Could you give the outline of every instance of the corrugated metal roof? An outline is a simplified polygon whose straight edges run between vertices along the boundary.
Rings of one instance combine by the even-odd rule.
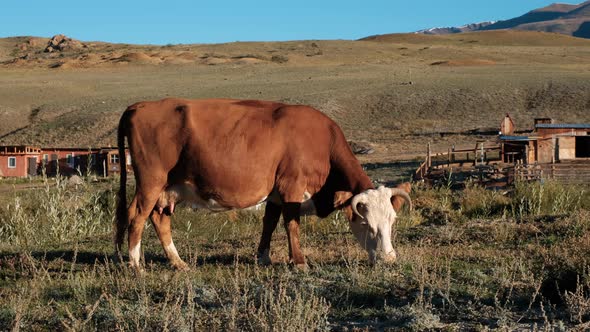
[[[527,136],[516,136],[504,135],[500,135],[499,138],[500,140],[519,141],[523,141],[536,140],[536,138],[532,138]]]
[[[536,124],[535,128],[555,129],[590,129],[590,124]]]

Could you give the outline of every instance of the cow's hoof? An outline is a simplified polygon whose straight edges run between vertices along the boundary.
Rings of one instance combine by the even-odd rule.
[[[296,271],[304,272],[308,272],[309,268],[309,266],[305,263],[301,264],[295,264],[294,266]]]
[[[257,261],[258,265],[263,266],[268,266],[272,264],[272,262],[271,258],[269,254],[269,250],[266,250],[262,253],[258,253],[257,256]]]
[[[309,267],[306,262],[291,262],[290,264],[296,271],[307,272],[309,269]]]
[[[137,265],[130,263],[129,265],[130,269],[135,275],[140,276],[145,275],[145,270],[142,266],[138,265]]]
[[[171,265],[178,271],[189,271],[190,269],[190,267],[184,261],[180,260],[179,261],[171,262]]]

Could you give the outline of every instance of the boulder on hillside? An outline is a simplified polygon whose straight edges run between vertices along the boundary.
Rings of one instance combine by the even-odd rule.
[[[374,153],[374,150],[368,143],[364,142],[360,142],[348,141],[349,144],[354,154],[362,155],[366,154],[370,154]]]
[[[51,53],[53,52],[70,51],[88,47],[85,44],[77,40],[73,39],[61,34],[52,37],[49,41],[45,49],[45,52]]]

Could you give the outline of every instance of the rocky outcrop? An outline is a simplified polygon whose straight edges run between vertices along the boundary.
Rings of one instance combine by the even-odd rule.
[[[44,51],[49,53],[56,52],[70,51],[82,49],[88,46],[77,40],[73,39],[61,34],[52,37],[49,41]]]

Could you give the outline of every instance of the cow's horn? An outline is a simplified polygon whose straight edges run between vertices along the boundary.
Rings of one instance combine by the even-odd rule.
[[[354,196],[351,202],[351,205],[352,209],[356,215],[357,215],[362,219],[364,219],[364,216],[363,216],[359,213],[357,209],[357,205],[360,203],[365,203],[367,198],[366,195],[367,194],[359,194],[355,196]]]
[[[408,193],[402,189],[398,188],[389,188],[390,192],[391,192],[391,196],[402,196],[408,204],[409,205],[409,209],[412,210],[412,202],[410,197]]]

